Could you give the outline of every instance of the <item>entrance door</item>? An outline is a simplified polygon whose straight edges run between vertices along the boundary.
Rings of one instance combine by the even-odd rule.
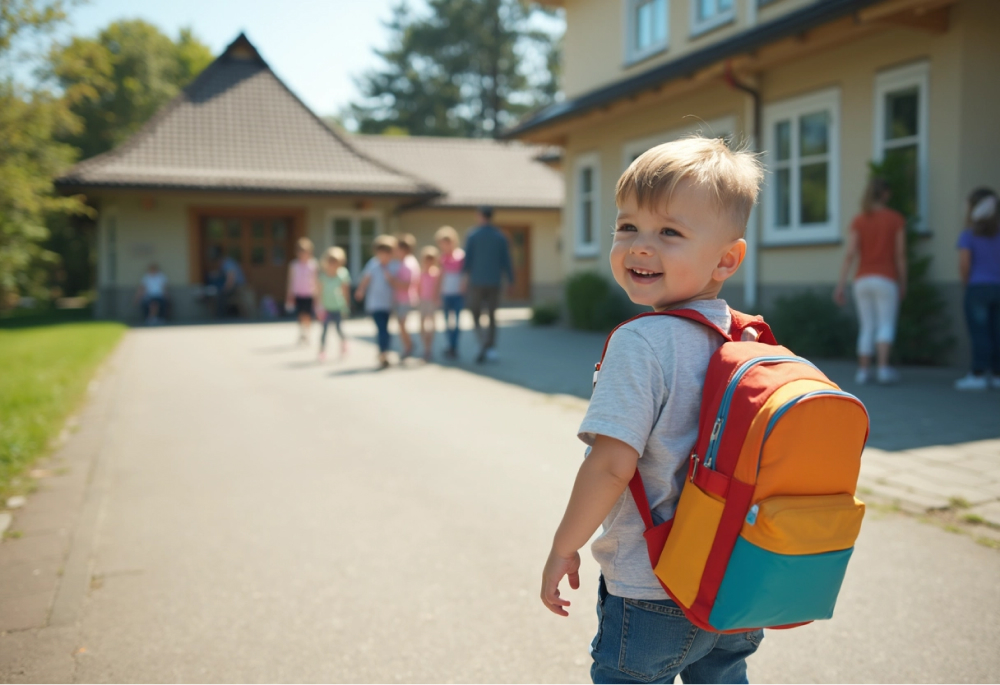
[[[206,276],[213,267],[212,258],[217,248],[240,264],[247,282],[251,286],[258,301],[263,295],[269,295],[278,303],[283,302],[286,288],[288,264],[294,253],[294,241],[299,237],[295,214],[275,212],[259,213],[222,210],[218,212],[200,214],[198,219],[201,242],[201,269]]]
[[[531,267],[530,226],[501,226],[500,229],[508,238],[514,277],[513,283],[508,287],[507,296],[508,300],[525,302],[530,300],[531,294]]]

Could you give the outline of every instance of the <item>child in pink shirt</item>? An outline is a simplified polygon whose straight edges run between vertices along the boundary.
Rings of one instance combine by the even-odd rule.
[[[435,317],[436,310],[440,305],[440,289],[441,271],[438,265],[439,253],[438,249],[432,246],[427,246],[421,252],[421,263],[422,269],[419,279],[419,298],[420,324],[422,339],[424,347],[424,361],[430,361],[432,357],[433,341],[436,332]]]

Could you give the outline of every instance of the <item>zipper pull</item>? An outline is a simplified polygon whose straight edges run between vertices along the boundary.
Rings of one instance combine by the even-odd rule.
[[[755,504],[750,509],[746,518],[747,524],[753,526],[756,522],[759,510],[759,505]]]
[[[722,424],[723,420],[720,416],[714,424],[712,432],[710,436],[710,443],[715,441],[719,434]]]
[[[699,464],[699,458],[696,453],[692,455],[693,467],[691,473],[691,477],[690,479],[693,484]]]

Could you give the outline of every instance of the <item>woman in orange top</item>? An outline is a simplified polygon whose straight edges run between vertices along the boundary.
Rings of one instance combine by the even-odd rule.
[[[890,196],[889,186],[882,178],[871,178],[862,201],[862,212],[852,220],[847,249],[834,296],[835,301],[842,306],[845,302],[845,286],[848,274],[856,258],[859,262],[853,285],[854,296],[859,322],[857,350],[859,366],[855,381],[861,385],[871,380],[871,365],[873,354],[877,351],[877,370],[875,378],[880,384],[892,383],[898,380],[898,374],[889,365],[889,357],[894,337],[899,304],[905,295],[907,275],[905,220],[902,215],[886,206]]]

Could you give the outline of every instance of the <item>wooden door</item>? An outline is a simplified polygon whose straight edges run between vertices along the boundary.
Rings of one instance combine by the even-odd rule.
[[[531,300],[531,265],[530,226],[500,226],[501,231],[508,237],[511,258],[514,275],[514,281],[509,285],[506,295],[509,300],[519,302],[526,302]]]
[[[230,212],[204,213],[199,218],[201,245],[202,273],[207,275],[213,267],[212,256],[217,248],[240,264],[247,282],[251,286],[258,301],[263,295],[269,295],[279,303],[284,300],[289,260],[294,256],[294,242],[297,237],[296,217],[291,214],[272,213],[262,214]]]

